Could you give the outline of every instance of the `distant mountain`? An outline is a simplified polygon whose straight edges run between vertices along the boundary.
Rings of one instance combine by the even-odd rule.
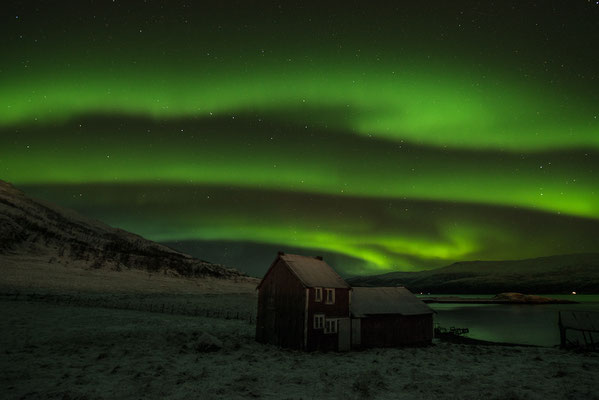
[[[245,275],[238,271],[224,266],[197,259],[123,230],[113,228],[98,221],[86,218],[72,211],[26,197],[23,193],[8,183],[0,180],[0,267],[4,258],[7,264],[9,259],[21,256],[34,257],[38,260],[47,260],[48,263],[70,265],[86,268],[118,270],[123,269],[133,269],[151,272],[163,272],[174,276],[195,277],[233,278]]]
[[[354,277],[346,280],[353,286],[405,286],[415,292],[440,293],[491,293],[510,292],[533,293],[570,293],[574,291],[581,293],[599,293],[599,253],[552,256],[521,260],[495,261],[474,261],[460,262],[438,269],[419,272],[395,272],[379,275]]]

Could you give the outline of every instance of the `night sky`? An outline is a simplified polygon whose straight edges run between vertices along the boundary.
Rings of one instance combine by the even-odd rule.
[[[252,2],[108,1],[3,2],[0,27],[0,176],[36,198],[50,201],[208,260],[233,266],[260,277],[278,250],[321,254],[345,275],[434,268],[462,260],[496,260],[599,251],[599,5],[594,0],[528,1],[327,2],[316,6]]]

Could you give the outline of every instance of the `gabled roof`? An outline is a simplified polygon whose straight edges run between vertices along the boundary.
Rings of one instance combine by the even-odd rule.
[[[348,288],[350,287],[335,271],[334,269],[321,259],[319,258],[290,254],[283,254],[280,257],[290,268],[306,287]]]
[[[258,286],[260,287],[271,270],[279,259],[283,261],[297,278],[301,281],[304,286],[310,288],[315,287],[338,288],[350,288],[350,285],[345,282],[329,265],[320,258],[291,254],[279,253],[278,257],[276,258],[271,266]]]
[[[393,314],[408,315],[432,314],[433,310],[404,287],[353,287],[350,308],[351,314],[356,317],[363,317],[369,315]]]

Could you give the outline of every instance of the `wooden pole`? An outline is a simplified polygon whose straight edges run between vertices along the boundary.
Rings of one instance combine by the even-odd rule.
[[[563,325],[562,322],[561,315],[561,311],[559,311],[558,314],[558,325],[560,333],[560,347],[565,348],[566,346],[566,330]]]

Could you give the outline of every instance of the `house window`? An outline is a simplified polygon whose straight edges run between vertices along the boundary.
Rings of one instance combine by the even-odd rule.
[[[334,304],[335,302],[335,290],[333,289],[325,289],[325,303],[328,304]]]
[[[314,317],[314,329],[323,329],[324,327],[325,318],[324,314],[315,314]]]
[[[337,333],[338,331],[338,320],[336,319],[326,319],[325,322],[324,333]]]
[[[315,302],[321,302],[322,300],[322,288],[315,288]]]

